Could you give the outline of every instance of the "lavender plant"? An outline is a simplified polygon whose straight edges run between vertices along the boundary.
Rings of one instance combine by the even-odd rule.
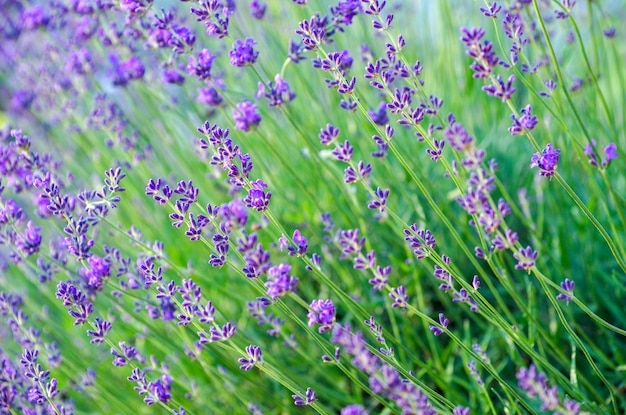
[[[621,1],[530,0],[413,2],[396,0],[250,1],[59,0],[51,2],[0,0],[0,397],[0,414],[145,413],[196,414],[206,413],[437,414],[620,414],[625,412],[626,322],[622,308],[626,272],[625,75],[621,68],[626,53],[618,23],[626,17]]]

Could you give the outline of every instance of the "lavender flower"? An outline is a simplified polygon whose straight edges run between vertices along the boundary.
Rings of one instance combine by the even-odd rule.
[[[538,254],[530,245],[526,247],[521,249],[518,252],[514,253],[514,258],[518,260],[518,262],[515,267],[517,269],[522,269],[527,270],[530,274],[530,270],[535,266],[535,262],[537,258]]]
[[[264,19],[263,18],[265,14],[267,5],[259,2],[258,0],[252,0],[251,4],[250,5],[250,12],[253,17],[258,20]]]
[[[267,88],[263,83],[259,82],[258,86],[257,99],[264,95],[268,102],[271,107],[278,106],[291,102],[296,97],[295,93],[291,91],[289,84],[278,74],[273,78],[275,79],[267,84]]]
[[[251,370],[255,366],[263,363],[262,354],[261,348],[259,346],[251,345],[246,347],[246,353],[248,357],[239,358],[237,362],[241,363],[240,369],[247,371]]]
[[[557,300],[565,301],[568,305],[571,300],[572,300],[574,295],[573,293],[575,286],[575,282],[567,278],[560,284],[561,288],[567,293],[559,293],[556,297]]]
[[[521,110],[522,115],[519,119],[512,113],[511,118],[513,121],[512,125],[509,129],[509,132],[513,135],[519,135],[532,130],[537,125],[538,121],[537,117],[531,114],[532,108],[529,104]]]
[[[256,209],[258,211],[262,211],[266,210],[269,205],[272,193],[270,192],[266,192],[263,190],[269,186],[260,179],[250,183],[251,186],[248,192],[248,194],[244,200],[245,206]]]
[[[617,147],[615,143],[610,143],[602,150],[605,156],[604,160],[599,164],[598,161],[595,150],[597,143],[595,139],[591,139],[591,144],[587,144],[584,150],[584,154],[588,157],[588,161],[591,165],[596,167],[607,168],[612,160],[618,158]]]
[[[241,67],[251,65],[255,63],[258,57],[259,52],[253,48],[258,44],[253,38],[247,38],[243,41],[239,39],[235,41],[232,48],[229,52],[231,66]]]
[[[557,164],[559,160],[559,150],[554,148],[551,144],[547,144],[541,153],[536,153],[532,156],[531,161],[530,167],[540,167],[539,175],[547,177],[553,176],[556,172]]]
[[[273,299],[276,299],[282,297],[291,292],[295,292],[297,284],[299,280],[290,274],[291,266],[287,264],[281,264],[271,267],[268,271],[268,278],[265,284],[267,288],[267,296]]]
[[[236,107],[233,111],[233,118],[236,123],[234,128],[246,132],[248,132],[255,128],[259,125],[261,121],[261,116],[257,111],[259,106],[249,101],[245,100],[236,105]]]
[[[100,344],[104,342],[104,339],[112,327],[111,323],[107,321],[97,317],[94,321],[95,330],[91,330],[87,331],[87,335],[94,338],[89,343],[96,344]]]
[[[506,102],[511,99],[512,96],[517,89],[513,87],[513,83],[516,78],[512,74],[505,83],[499,74],[497,78],[495,83],[482,87],[482,88],[488,95],[497,97],[501,98],[502,102]]]
[[[308,319],[308,325],[312,328],[315,324],[319,324],[318,332],[323,333],[331,329],[335,323],[336,313],[335,307],[332,301],[327,299],[325,300],[320,300],[316,299],[311,303],[309,311],[307,315]]]
[[[292,397],[294,400],[294,404],[297,406],[303,406],[310,405],[317,400],[316,395],[316,393],[309,387],[308,386],[304,397],[304,398],[299,394],[293,394]]]
[[[449,323],[449,320],[445,317],[443,313],[439,313],[439,322],[440,326],[432,325],[429,326],[429,330],[436,336],[442,335],[444,331],[447,327]]]

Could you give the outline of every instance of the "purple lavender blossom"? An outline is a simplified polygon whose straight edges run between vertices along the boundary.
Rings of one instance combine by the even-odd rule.
[[[497,75],[496,83],[482,87],[482,88],[488,95],[497,97],[501,98],[502,102],[506,102],[510,100],[516,89],[513,85],[514,80],[516,79],[514,75],[510,75],[510,76],[506,82],[503,81],[500,75]]]
[[[407,306],[408,298],[408,294],[406,294],[406,289],[404,286],[400,286],[393,289],[389,296],[393,301],[392,306],[394,308],[404,308]]]
[[[323,333],[333,328],[336,316],[336,310],[332,301],[328,299],[322,300],[316,299],[311,303],[309,311],[307,315],[309,327],[313,327],[315,324],[319,324],[318,332]]]
[[[567,292],[565,293],[559,293],[556,297],[557,300],[566,301],[567,305],[573,298],[574,294],[573,294],[575,286],[575,282],[566,278],[560,285],[563,290]]]
[[[211,54],[207,49],[202,49],[198,55],[198,57],[190,56],[189,58],[189,62],[186,68],[187,73],[195,76],[199,79],[204,81],[211,79],[211,71],[213,62],[216,58],[216,56]]]
[[[608,38],[611,39],[615,37],[616,31],[615,27],[611,27],[604,30],[603,31],[603,35]]]
[[[95,330],[88,330],[87,333],[88,336],[93,338],[89,343],[96,344],[100,344],[104,342],[104,339],[112,327],[111,323],[105,320],[97,317],[94,321]]]
[[[501,5],[500,7],[496,2],[494,2],[488,7],[481,7],[480,10],[483,14],[484,16],[489,17],[496,19],[498,13],[501,9]]]
[[[513,122],[508,131],[513,135],[520,135],[525,133],[534,129],[538,122],[537,117],[531,114],[532,108],[529,104],[521,110],[522,116],[518,119],[514,114],[510,115]]]
[[[345,407],[341,409],[340,415],[369,415],[369,412],[365,410],[365,408],[361,405],[356,404],[352,404],[352,405],[345,406]]]
[[[263,190],[269,186],[260,179],[250,183],[251,186],[245,199],[244,198],[244,202],[247,207],[253,208],[260,212],[266,210],[269,205],[272,193],[270,192],[266,192]]]
[[[276,299],[284,296],[291,292],[295,292],[297,284],[299,280],[290,274],[291,266],[287,264],[279,264],[268,269],[268,278],[265,284],[267,291],[267,296],[273,299]]]
[[[297,406],[303,406],[310,405],[317,400],[316,395],[316,393],[309,387],[308,386],[304,397],[304,398],[299,394],[293,394],[292,397],[294,400],[294,404]]]
[[[443,313],[439,313],[439,322],[440,326],[432,325],[429,326],[429,330],[436,336],[443,334],[444,330],[448,327],[449,321],[445,316]]]
[[[251,65],[255,63],[260,52],[254,49],[257,43],[253,38],[247,38],[243,41],[238,38],[233,45],[232,49],[229,52],[231,66],[241,67]]]
[[[239,358],[237,362],[241,363],[240,369],[247,371],[251,370],[255,366],[263,363],[261,347],[253,345],[250,345],[245,348],[247,357]]]
[[[539,175],[543,176],[548,177],[555,175],[557,166],[559,159],[559,150],[555,148],[550,144],[547,144],[541,153],[536,153],[532,156],[531,161],[530,168],[539,167]]]
[[[259,2],[258,0],[252,0],[251,4],[250,5],[250,12],[253,17],[258,20],[264,19],[263,18],[265,14],[267,5]]]
[[[137,56],[131,56],[127,59],[121,62],[119,56],[115,54],[111,54],[109,58],[113,66],[114,71],[113,78],[113,84],[119,86],[126,86],[130,81],[143,78],[145,71],[144,66]]]
[[[514,258],[518,260],[518,262],[515,267],[517,269],[522,269],[527,270],[529,274],[531,269],[535,266],[535,262],[539,253],[530,246],[526,247],[521,249],[518,252],[514,253]]]
[[[264,96],[268,101],[268,103],[271,107],[278,106],[291,102],[296,97],[295,93],[291,91],[289,84],[277,73],[273,81],[268,82],[267,87],[259,81],[258,87],[257,98]]]
[[[520,368],[516,373],[516,377],[518,381],[518,385],[531,397],[538,397],[542,403],[541,410],[557,410],[561,405],[558,395],[558,390],[556,386],[550,386],[545,374],[543,373],[537,373],[537,369],[534,365],[530,365],[528,369],[524,368]]]
[[[213,87],[206,88],[199,88],[199,94],[196,101],[202,104],[206,105],[210,107],[217,107],[223,102],[223,98],[217,90]]]
[[[591,144],[587,144],[584,150],[584,154],[588,157],[588,161],[591,165],[596,167],[607,168],[611,161],[618,158],[617,147],[615,143],[610,143],[602,150],[605,156],[604,160],[600,164],[598,161],[595,150],[597,143],[595,139],[591,139]]]
[[[248,132],[255,128],[260,124],[261,120],[261,115],[257,111],[259,106],[247,100],[245,100],[236,105],[236,107],[233,111],[233,118],[236,123],[234,128],[241,131]]]
[[[339,129],[330,124],[327,124],[326,127],[321,129],[319,136],[321,144],[325,145],[329,145],[335,143],[340,131]]]

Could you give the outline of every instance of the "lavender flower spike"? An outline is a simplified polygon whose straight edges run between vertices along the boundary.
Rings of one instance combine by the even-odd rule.
[[[315,299],[310,306],[310,310],[307,315],[308,319],[308,325],[311,327],[316,324],[320,325],[318,330],[320,334],[331,329],[335,323],[336,313],[335,307],[332,301],[327,299],[323,300]]]
[[[230,62],[233,66],[240,67],[251,65],[255,63],[258,57],[259,53],[258,51],[254,50],[254,46],[257,44],[255,40],[251,38],[246,38],[245,41],[239,40],[241,39],[236,40],[230,52],[229,50]]]
[[[247,371],[251,370],[254,366],[263,363],[261,348],[259,346],[251,345],[246,347],[246,352],[248,356],[247,358],[239,358],[238,360],[241,364],[240,369]]]
[[[305,397],[304,399],[299,395],[301,394],[293,394],[292,397],[294,400],[294,404],[297,406],[302,406],[309,405],[315,401],[317,400],[316,395],[316,394],[309,386],[306,391]]]
[[[544,150],[540,153],[535,153],[532,157],[530,166],[531,168],[536,167],[540,167],[539,175],[547,177],[553,176],[556,172],[557,164],[559,160],[559,150],[555,148],[550,144],[547,144]]]
[[[567,301],[565,302],[569,304],[569,303],[572,299],[574,295],[573,293],[575,286],[575,282],[567,278],[566,278],[560,285],[563,290],[567,292],[565,293],[561,293],[557,295],[556,299],[558,300],[562,300]]]

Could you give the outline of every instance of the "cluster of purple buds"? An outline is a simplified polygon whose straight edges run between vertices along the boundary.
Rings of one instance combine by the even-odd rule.
[[[427,415],[436,415],[437,412],[430,402],[426,394],[410,380],[402,378],[397,370],[374,354],[369,350],[366,343],[363,339],[363,334],[359,332],[353,334],[350,325],[342,326],[337,323],[334,327],[331,342],[339,346],[342,352],[351,357],[352,364],[360,371],[367,375],[369,386],[375,394],[383,396],[394,401],[402,413],[417,413]]]
[[[280,106],[295,100],[296,95],[290,88],[289,84],[277,73],[273,81],[268,82],[267,86],[260,82],[258,84],[258,91],[256,95],[257,99],[264,95],[270,107]]]
[[[596,149],[597,143],[595,139],[591,139],[591,144],[587,144],[584,150],[584,154],[588,157],[588,161],[592,166],[597,167],[604,169],[608,167],[612,160],[618,158],[617,147],[615,143],[611,143],[604,147],[603,151],[604,155],[604,160],[599,162],[598,158],[596,154]]]
[[[518,240],[518,234],[509,228],[502,229],[503,219],[511,213],[510,205],[501,197],[495,204],[490,194],[495,188],[495,171],[497,167],[495,160],[489,161],[489,170],[482,167],[485,156],[484,150],[477,148],[474,139],[456,119],[451,113],[448,117],[448,125],[444,131],[444,135],[455,151],[461,153],[461,162],[466,167],[470,174],[468,181],[468,188],[465,194],[456,200],[467,213],[478,218],[477,222],[473,219],[469,222],[474,226],[478,226],[486,232],[491,242],[490,251],[499,251],[507,249],[515,250],[515,245]],[[526,250],[514,253],[515,257],[518,261],[517,268],[529,270],[534,264],[537,254],[528,246]],[[475,254],[483,259],[486,253],[478,246]],[[530,110],[527,106],[525,115],[530,116]]]
[[[247,371],[251,370],[255,366],[257,366],[263,363],[262,354],[261,348],[259,346],[252,345],[245,347],[247,357],[238,358],[238,362],[241,363],[240,369]]]
[[[206,29],[206,33],[210,36],[215,36],[221,39],[229,35],[228,29],[229,23],[229,16],[235,11],[230,4],[231,2],[222,3],[220,0],[208,0],[197,3],[201,8],[191,8],[190,12],[196,16],[196,20],[203,23]]]
[[[544,411],[558,411],[559,414],[566,415],[576,415],[580,414],[581,404],[566,397],[562,403],[558,395],[558,388],[550,385],[546,376],[544,373],[538,373],[537,368],[532,364],[527,368],[519,368],[516,375],[518,381],[518,385],[531,397],[537,397],[541,403],[540,409]]]
[[[259,54],[258,50],[255,50],[254,47],[257,44],[255,40],[251,38],[247,38],[244,40],[237,39],[234,43],[232,48],[229,52],[231,66],[240,67],[252,65],[256,62]]]
[[[365,237],[361,237],[358,229],[334,231],[334,225],[329,214],[323,213],[322,218],[325,225],[324,231],[329,234],[325,239],[330,243],[336,244],[341,250],[340,259],[344,260],[351,259],[354,263],[353,268],[363,272],[370,272],[373,276],[367,281],[372,285],[375,290],[382,290],[388,285],[388,277],[391,272],[391,266],[382,266],[377,264],[376,252],[373,250],[365,254],[362,251],[366,241]]]
[[[337,160],[349,164],[344,171],[344,183],[354,183],[366,179],[371,173],[372,167],[370,163],[366,163],[361,160],[355,166],[352,159],[354,148],[347,139],[342,143],[337,140],[339,133],[339,129],[328,123],[327,126],[321,130],[319,135],[320,141],[323,145],[334,145],[335,148],[333,149],[332,154]]]
[[[559,149],[554,148],[551,144],[547,144],[541,153],[536,153],[532,156],[531,161],[530,167],[540,167],[539,175],[547,177],[551,177],[555,175],[557,166],[559,159]]]
[[[332,78],[325,80],[327,84],[328,88],[337,89],[338,93],[352,95],[356,82],[356,77],[352,77],[352,79],[348,81],[347,72],[351,67],[353,60],[347,50],[340,52],[333,52],[328,54],[328,58],[316,59],[312,61],[314,67],[326,72],[330,73]]]
[[[323,333],[333,328],[336,317],[336,310],[332,301],[328,299],[323,300],[317,299],[312,301],[307,315],[309,328],[317,324],[319,325],[318,332]]]
[[[495,78],[493,73],[498,65],[506,67],[508,65],[498,57],[493,49],[493,44],[487,40],[482,41],[485,31],[481,28],[474,28],[470,29],[463,27],[461,30],[462,35],[460,39],[468,49],[466,53],[475,60],[469,67],[474,71],[473,78],[490,79],[490,84],[481,87],[488,95],[498,97],[504,102],[508,101],[517,89],[513,85],[516,76],[511,75],[506,82],[498,74]]]
[[[519,135],[527,133],[533,130],[537,124],[538,120],[536,116],[532,115],[532,108],[529,104],[521,110],[522,117],[517,118],[514,113],[511,116],[512,122],[513,120],[511,127],[507,130],[513,135]]]

